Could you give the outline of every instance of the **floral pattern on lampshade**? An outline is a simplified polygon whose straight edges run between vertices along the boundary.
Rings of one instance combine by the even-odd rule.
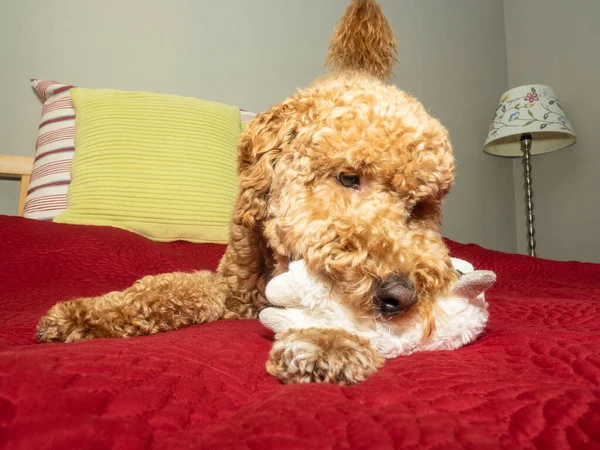
[[[545,148],[538,147],[540,153],[554,150],[551,140],[558,140],[569,141],[568,146],[575,141],[575,134],[557,97],[549,86],[541,85],[529,85],[514,88],[503,94],[494,115],[485,144],[486,152],[504,156],[520,156],[520,150],[508,149],[508,141],[517,141],[522,134],[532,134],[535,143],[537,134],[539,139],[545,139]]]

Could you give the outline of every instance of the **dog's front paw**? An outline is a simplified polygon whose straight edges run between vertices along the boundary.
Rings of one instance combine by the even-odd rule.
[[[324,382],[345,385],[354,384],[364,380],[378,369],[383,366],[385,360],[370,345],[368,341],[344,330],[335,329],[309,328],[300,330],[296,329],[291,330],[284,334],[275,342],[266,365],[267,371],[273,376],[287,384],[294,383]]]
[[[37,330],[36,337],[39,342],[70,342],[94,337],[86,324],[87,320],[86,308],[81,302],[73,300],[56,304],[50,309],[46,315],[41,318],[37,326]]]

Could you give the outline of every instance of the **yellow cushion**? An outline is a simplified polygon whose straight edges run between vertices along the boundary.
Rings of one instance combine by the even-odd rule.
[[[73,88],[71,94],[76,113],[75,154],[71,171],[72,181],[68,191],[67,209],[53,220],[57,222],[92,225],[107,225],[129,230],[158,241],[185,240],[195,242],[227,243],[228,226],[236,194],[236,148],[241,126],[239,108],[218,103],[177,96],[149,93]]]

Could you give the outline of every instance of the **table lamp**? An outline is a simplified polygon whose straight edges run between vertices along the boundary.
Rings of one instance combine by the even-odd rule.
[[[533,197],[531,167],[531,156],[565,148],[576,142],[576,137],[566,115],[552,89],[545,85],[526,85],[511,89],[502,95],[484,145],[484,152],[492,155],[505,157],[522,158],[524,166],[527,222],[528,252],[530,256],[536,256],[536,248],[533,208]]]

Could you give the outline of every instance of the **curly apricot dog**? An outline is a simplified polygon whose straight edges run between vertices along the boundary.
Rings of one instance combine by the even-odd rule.
[[[390,27],[375,0],[353,0],[338,24],[327,55],[332,72],[269,110],[258,115],[242,134],[238,149],[239,194],[231,223],[229,245],[216,273],[174,273],[145,277],[123,292],[111,292],[101,297],[78,299],[55,305],[38,324],[38,339],[44,342],[145,335],[218,319],[253,318],[266,303],[264,289],[267,279],[285,271],[289,262],[303,257],[310,272],[333,284],[347,306],[361,317],[386,321],[390,326],[403,327],[410,316],[419,313],[433,329],[432,310],[436,296],[444,294],[455,277],[446,248],[440,235],[441,203],[454,180],[454,160],[447,132],[416,100],[383,81],[390,76],[396,57],[396,42]],[[267,370],[286,383],[315,381],[348,384],[359,382],[382,366],[383,360],[364,340],[342,330],[309,329],[288,331],[268,357]]]

